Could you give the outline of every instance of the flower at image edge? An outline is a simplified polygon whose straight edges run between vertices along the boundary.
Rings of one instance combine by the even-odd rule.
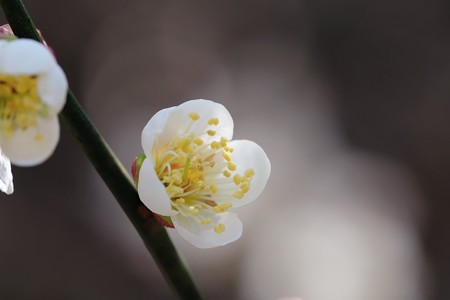
[[[0,191],[1,191],[7,194],[12,194],[14,190],[13,181],[13,176],[11,170],[11,166],[9,158],[5,155],[3,153],[0,148]]]
[[[43,162],[53,153],[59,140],[59,127],[58,114],[65,104],[68,86],[66,76],[56,61],[51,51],[41,43],[28,39],[1,39],[0,44],[0,146],[5,155],[9,158],[12,164],[20,166],[33,166]]]
[[[232,209],[251,203],[262,193],[270,174],[271,165],[263,149],[254,142],[246,140],[232,140],[234,124],[231,116],[223,105],[208,100],[191,100],[177,106],[161,110],[152,117],[142,132],[142,142],[145,158],[140,160],[135,174],[140,198],[150,210],[172,224],[179,234],[190,243],[199,248],[209,248],[224,245],[238,239],[242,233],[242,223]]]

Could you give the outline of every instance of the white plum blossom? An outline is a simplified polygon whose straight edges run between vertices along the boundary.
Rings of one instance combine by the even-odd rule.
[[[143,160],[138,160],[137,170],[134,174],[141,200],[158,217],[174,227],[181,236],[196,247],[209,248],[224,245],[238,239],[242,233],[242,223],[232,209],[251,203],[262,193],[270,174],[271,165],[263,149],[254,142],[246,140],[231,141],[233,134],[233,120],[227,109],[223,105],[207,100],[190,100],[180,105],[161,110],[152,117],[142,132],[142,145],[145,156]]]
[[[63,71],[56,61],[51,51],[41,43],[28,39],[18,39],[10,38],[0,40],[0,146],[5,155],[9,158],[12,164],[20,166],[33,166],[43,162],[53,153],[59,140],[60,131],[58,118],[58,114],[62,109],[65,103],[68,87],[67,80]]]
[[[11,166],[9,158],[3,154],[0,148],[0,191],[1,191],[7,194],[12,194],[14,189],[13,184],[13,178],[11,170]]]

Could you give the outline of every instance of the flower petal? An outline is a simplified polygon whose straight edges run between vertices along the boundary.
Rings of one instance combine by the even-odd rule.
[[[13,40],[3,47],[0,58],[0,72],[8,74],[24,74],[22,75],[40,74],[44,73],[52,69],[55,65],[56,61],[49,49],[48,49],[42,44],[36,41],[29,39],[16,39],[18,40]]]
[[[153,212],[159,214],[163,216],[170,216],[178,213],[171,208],[171,201],[166,191],[164,185],[160,181],[155,172],[153,162],[149,159],[145,159],[141,167],[139,174],[138,190],[139,196],[144,205]]]
[[[179,117],[177,113],[177,107],[171,107],[159,111],[151,118],[144,128],[141,137],[141,143],[145,154],[153,159],[152,153],[155,143],[158,143],[158,148],[163,147],[171,140],[173,136],[177,134],[179,130]]]
[[[177,135],[188,132],[192,132],[199,136],[207,143],[213,140],[217,140],[217,137],[225,137],[231,140],[233,133],[233,121],[231,116],[224,106],[209,100],[198,99],[200,100],[192,100],[185,102],[178,106],[164,109],[159,111],[152,117],[144,128],[141,138],[142,147],[146,155],[153,157],[152,152],[153,149],[162,149]],[[210,118],[217,118],[220,123],[212,128],[217,132],[213,138],[206,133],[207,124]],[[192,122],[188,114],[192,112],[199,113],[200,119],[190,126]]]
[[[233,207],[240,207],[248,204],[255,200],[260,195],[264,189],[271,172],[271,164],[264,150],[257,144],[248,140],[236,140],[229,143],[234,150],[232,156],[233,162],[237,165],[236,173],[243,174],[247,169],[252,168],[255,172],[255,173],[251,181],[250,188],[243,198],[233,201]]]
[[[39,79],[38,86],[38,90],[39,96],[41,100],[51,107],[54,112],[59,113],[62,109],[66,101],[68,86],[67,80],[65,75],[63,71],[59,65],[55,65],[50,71],[50,72],[42,74]]]
[[[3,150],[14,165],[21,166],[33,166],[41,163],[47,159],[54,151],[59,140],[59,134],[60,130],[58,118],[56,116],[47,119],[37,118],[37,126],[32,126],[25,130],[16,130],[12,136],[7,138],[2,138],[1,142]]]
[[[13,185],[13,178],[11,170],[11,164],[9,159],[8,158],[0,149],[0,190],[5,193],[8,194],[12,194],[14,190]]]
[[[199,134],[204,131],[208,123],[211,118],[216,118],[219,120],[219,124],[210,128],[217,132],[216,133],[215,137],[210,137],[205,134],[204,138],[209,139],[217,139],[217,137],[225,137],[230,140],[232,139],[234,126],[233,120],[228,110],[222,105],[210,100],[199,99],[195,100],[188,100],[177,107],[184,112],[183,119],[184,123],[183,128],[187,127],[191,120],[185,116],[193,112],[198,114],[200,118],[195,122],[190,131]]]
[[[1,54],[4,48],[9,42],[8,40],[1,40],[0,38],[0,57],[1,55]]]
[[[191,218],[178,214],[172,217],[172,220],[176,230],[183,238],[198,248],[211,248],[225,245],[238,239],[242,233],[242,223],[239,219],[236,214],[228,212],[224,213],[216,214],[212,224],[207,225],[203,225]],[[214,224],[218,224],[220,223],[225,225],[225,231],[221,233],[216,233],[214,230]]]

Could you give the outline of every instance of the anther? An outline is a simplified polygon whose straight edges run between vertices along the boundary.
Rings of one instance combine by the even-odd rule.
[[[191,121],[195,121],[199,120],[200,117],[198,113],[192,112],[187,115],[193,120]]]
[[[225,148],[226,147],[227,147],[229,141],[230,140],[225,137],[222,137],[220,141],[221,146]]]
[[[244,181],[241,185],[240,187],[243,193],[247,193],[249,191],[250,187],[250,183],[248,181]]]
[[[201,139],[195,139],[194,142],[197,146],[199,146],[203,145],[203,140]]]
[[[212,222],[210,218],[204,218],[206,219],[202,219],[201,222],[202,225],[207,225],[211,223]]]
[[[249,178],[254,176],[255,174],[255,170],[251,168],[249,170],[248,168],[245,172],[245,177]]]
[[[225,225],[221,223],[217,224],[219,225],[214,226],[214,231],[219,234],[224,232],[225,230]]]
[[[233,176],[233,180],[236,185],[239,185],[241,183],[242,179],[242,177],[238,174],[237,174]]]
[[[236,166],[233,162],[229,161],[227,166],[230,171],[234,171],[236,170]]]
[[[220,147],[220,143],[216,141],[212,141],[214,142],[211,142],[210,147],[213,149],[219,149]]]
[[[232,196],[237,199],[242,199],[244,196],[244,192],[240,191],[242,190],[237,190],[239,191],[234,192]]]
[[[232,207],[232,204],[228,202],[221,204],[216,206],[213,208],[214,212],[218,213],[222,213],[227,211],[228,209]]]
[[[228,147],[224,147],[224,150],[231,153],[235,150],[233,148],[226,146]]]
[[[222,152],[223,158],[227,161],[231,161],[231,156],[226,152]]]
[[[214,136],[216,133],[216,131],[212,130],[207,130],[207,134],[210,136]]]
[[[219,122],[218,118],[212,118],[208,120],[208,125],[218,125],[219,123]]]

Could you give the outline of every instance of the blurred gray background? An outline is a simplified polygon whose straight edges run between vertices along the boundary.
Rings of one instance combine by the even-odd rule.
[[[105,0],[89,1],[23,1],[67,74],[71,87],[90,116],[125,166],[130,166],[135,156],[141,152],[140,139],[141,130],[152,115],[161,109],[191,99],[204,98],[223,103],[235,119],[235,137],[254,140],[265,149],[272,163],[272,174],[264,194],[253,204],[237,211],[244,223],[244,233],[240,240],[225,247],[208,250],[198,250],[172,234],[173,239],[192,271],[207,299],[273,299],[294,294],[309,300],[450,300],[450,221],[448,217],[450,205],[450,84],[450,3],[442,0],[379,1],[329,0],[239,1],[179,1]],[[14,168],[15,192],[13,196],[0,195],[0,299],[171,299],[175,298],[129,222],[63,124],[61,142],[49,162],[34,168]]]

